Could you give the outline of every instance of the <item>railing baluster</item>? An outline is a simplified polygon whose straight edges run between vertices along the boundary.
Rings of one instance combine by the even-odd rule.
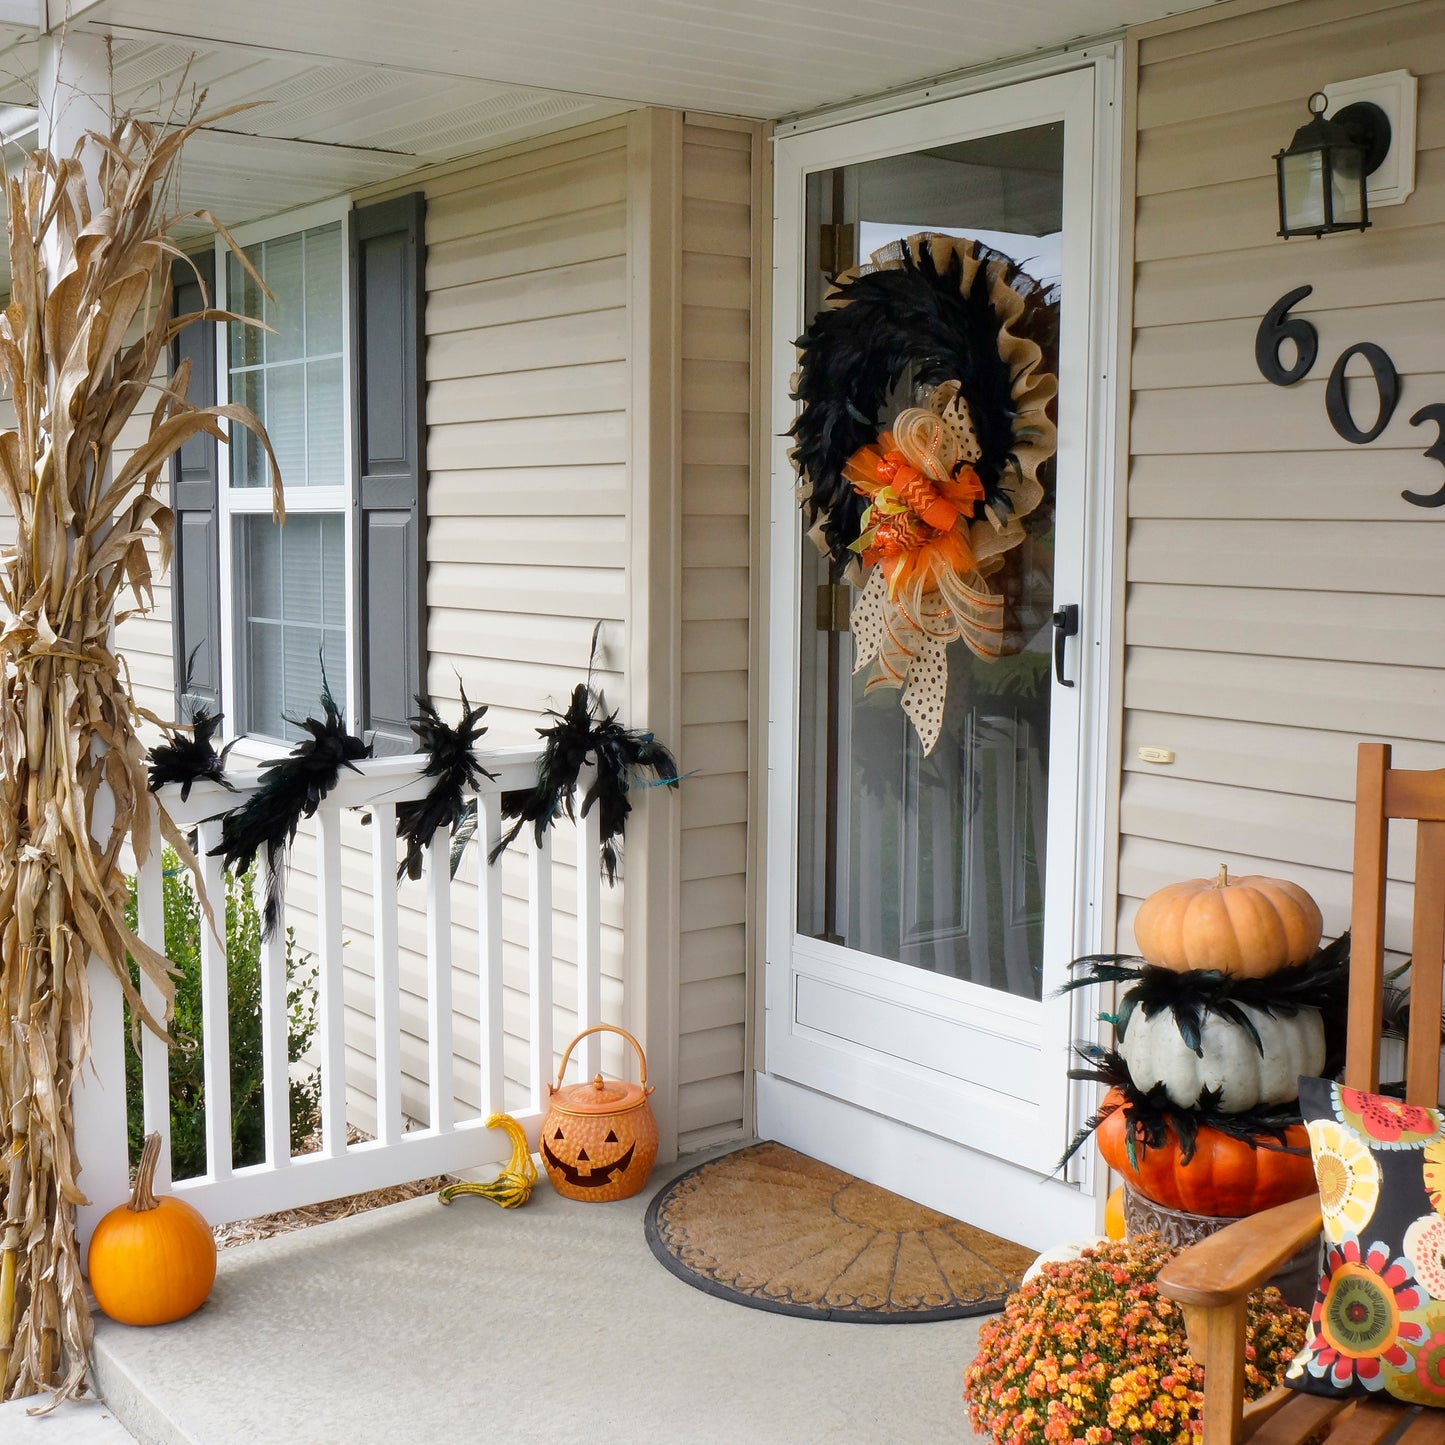
[[[424,866],[427,894],[428,1034],[429,1055],[429,1126],[434,1133],[448,1132],[453,1126],[452,953],[451,918],[450,833],[446,828],[439,829],[425,855]]]
[[[374,803],[372,811],[373,906],[373,960],[374,982],[377,1138],[384,1144],[394,1144],[401,1138],[399,973],[395,824],[395,804]]]
[[[286,912],[284,890],[278,887],[278,913],[272,934],[262,940],[259,963],[261,974],[261,1034],[264,1120],[266,1159],[273,1168],[289,1165],[291,1158],[288,1038],[289,1030],[286,966]],[[272,883],[270,866],[263,860],[258,871],[261,887],[269,892]]]
[[[545,1108],[548,1097],[547,1086],[552,1082],[553,1036],[552,861],[551,833],[547,831],[539,844],[534,838],[529,841],[529,999],[531,1054],[531,1097],[533,1109],[539,1112]]]
[[[480,993],[481,1116],[506,1110],[503,1006],[504,984],[503,961],[503,860],[489,865],[486,855],[501,832],[500,794],[494,791],[481,793],[478,799],[478,917]]]
[[[345,1019],[340,828],[340,809],[323,803],[316,815],[317,830],[318,1042],[321,1065],[321,1094],[322,1152],[331,1158],[345,1154],[347,1146],[345,1052]]]
[[[594,806],[585,817],[579,816],[576,824],[578,1009],[577,1026],[579,1032],[601,1022],[601,950],[599,849],[600,845],[600,810]],[[601,1070],[601,1035],[593,1034],[583,1040],[581,1048],[582,1078],[593,1078]],[[579,779],[578,794],[584,796],[596,770],[589,767]]]
[[[144,1026],[141,1030],[141,1050],[143,1077],[143,1114],[146,1133],[158,1132],[161,1136],[160,1158],[156,1170],[156,1182],[162,1193],[170,1188],[171,1180],[169,1081],[169,1050],[165,1040]],[[137,930],[142,940],[162,953],[166,950],[164,910],[164,877],[161,851],[157,845],[139,868],[137,880]],[[163,1004],[161,990],[142,972],[140,990],[143,1004],[157,1021],[162,1021]]]
[[[198,827],[198,851],[202,883],[214,916],[215,928],[203,919],[201,931],[202,1033],[207,1173],[214,1180],[226,1180],[232,1175],[232,1151],[227,948],[224,938],[226,926],[225,877],[220,860],[209,853],[220,841],[220,823],[203,821]]]

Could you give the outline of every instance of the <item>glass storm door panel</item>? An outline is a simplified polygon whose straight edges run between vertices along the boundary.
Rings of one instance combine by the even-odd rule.
[[[831,280],[889,243],[925,230],[974,239],[1004,254],[1060,295],[1059,453],[1041,475],[1046,494],[988,586],[1004,598],[1004,655],[986,662],[959,640],[949,644],[946,703],[939,740],[927,754],[893,687],[865,689],[848,620],[859,591],[802,533],[791,498],[786,565],[774,559],[775,598],[788,597],[787,680],[774,660],[774,745],[782,745],[779,688],[794,699],[787,816],[774,820],[770,854],[768,1071],[1046,1172],[1061,1153],[1068,1105],[1069,1006],[1052,997],[1076,948],[1077,853],[1081,647],[1070,641],[1056,674],[1054,611],[1080,602],[1084,577],[1084,430],[1093,222],[1089,186],[1093,133],[1093,73],[1084,70],[779,141],[779,325],[796,337],[821,305]],[[882,430],[901,408],[923,402],[906,373],[873,423]],[[775,470],[775,497],[791,479]]]
[[[1024,519],[1027,540],[1009,553],[988,585],[1006,599],[1004,656],[983,662],[961,642],[951,645],[942,735],[927,756],[894,688],[865,689],[846,616],[858,597],[810,540],[802,541],[802,599],[816,598],[811,620],[804,605],[800,644],[798,933],[1035,1000],[1041,997],[1053,601],[1054,501],[1050,462],[1044,502]],[[813,173],[808,177],[804,235],[830,239],[807,258],[807,312],[816,313],[833,273],[868,259],[879,247],[921,231],[946,232],[979,240],[1014,259],[1040,284],[1057,286],[1063,218],[1063,123],[1053,123]],[[884,411],[920,402],[903,384]]]

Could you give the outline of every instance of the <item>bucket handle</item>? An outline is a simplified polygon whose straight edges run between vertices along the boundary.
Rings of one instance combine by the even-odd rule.
[[[632,1045],[638,1056],[640,1072],[640,1084],[645,1095],[653,1091],[647,1086],[647,1068],[645,1055],[640,1045],[634,1036],[623,1028],[605,1023],[601,1023],[583,1030],[567,1045],[558,1071],[557,1084],[549,1090],[554,1093],[561,1088],[567,1065],[575,1046],[589,1035],[608,1030],[619,1035]]]

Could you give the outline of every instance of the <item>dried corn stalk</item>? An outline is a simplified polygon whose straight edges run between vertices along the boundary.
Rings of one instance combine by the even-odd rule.
[[[75,1205],[85,1202],[73,1142],[72,1097],[89,1046],[90,1014],[86,969],[92,955],[117,975],[136,1015],[160,1027],[141,1007],[125,965],[128,951],[170,1005],[173,989],[166,959],[126,928],[121,850],[129,834],[138,860],[148,856],[155,826],[184,846],[148,792],[134,704],[111,645],[118,604],[128,592],[142,612],[151,604],[153,576],[147,541],[156,544],[162,570],[169,560],[173,520],[160,485],[167,460],[199,431],[223,438],[222,416],[262,432],[255,416],[241,406],[193,407],[185,399],[185,367],[161,387],[147,439],[115,470],[110,452],[178,330],[190,322],[240,319],[210,308],[172,319],[170,265],[178,250],[169,238],[182,216],[167,209],[181,145],[211,116],[174,129],[126,118],[107,136],[89,135],[68,159],[37,152],[6,185],[13,297],[0,320],[0,371],[13,397],[16,425],[0,434],[0,494],[19,522],[15,550],[0,558],[0,989],[0,1139],[9,1163],[0,1251],[0,1355],[5,1399],[52,1388],[63,1399],[81,1388],[92,1333],[75,1233]],[[281,496],[272,458],[277,515]],[[194,214],[226,235],[210,215]]]

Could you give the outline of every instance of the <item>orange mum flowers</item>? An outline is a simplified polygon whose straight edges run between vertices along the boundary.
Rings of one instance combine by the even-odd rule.
[[[1189,1355],[1181,1312],[1157,1290],[1156,1276],[1176,1251],[1153,1236],[1089,1248],[1079,1260],[1044,1266],[980,1332],[978,1356],[966,1372],[964,1394],[973,1428],[1001,1445],[1190,1445],[1201,1439],[1202,1371]],[[1257,1398],[1278,1384],[1304,1335],[1305,1312],[1288,1307],[1274,1288],[1252,1294],[1248,1307],[1246,1397]]]

